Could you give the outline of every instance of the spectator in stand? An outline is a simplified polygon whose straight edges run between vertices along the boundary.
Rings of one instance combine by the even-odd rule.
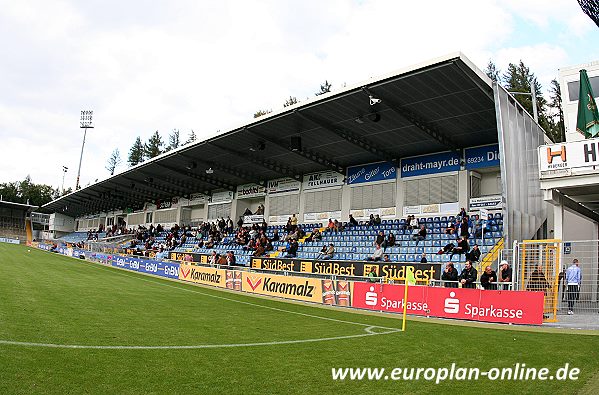
[[[243,216],[240,216],[238,221],[237,222],[238,228],[242,228],[244,223],[244,221]]]
[[[234,225],[232,220],[229,215],[226,221],[226,232],[228,233],[232,233],[234,229]]]
[[[326,260],[333,259],[335,254],[335,250],[334,245],[335,244],[331,243],[326,250],[324,255],[323,255],[322,259]]]
[[[231,266],[236,265],[236,258],[232,251],[227,251],[226,255],[227,259],[227,265]]]
[[[468,217],[462,217],[462,221],[460,225],[460,236],[463,238],[468,239],[470,235],[469,234],[469,228]]]
[[[383,249],[382,249],[380,244],[376,244],[375,249],[375,250],[372,255],[372,256],[367,258],[368,261],[380,261],[382,257],[383,253]]]
[[[526,288],[529,291],[542,291],[546,295],[548,287],[550,289],[550,285],[546,279],[545,275],[540,264],[536,268],[531,274],[528,280]],[[569,309],[568,314],[571,314]]]
[[[279,234],[277,229],[275,229],[273,233],[273,237],[272,237],[271,241],[279,241],[280,239]]]
[[[474,245],[470,251],[466,254],[466,258],[473,262],[478,262],[481,256],[481,252],[477,244],[474,244]]]
[[[455,234],[456,232],[456,223],[454,222],[450,222],[448,226],[447,226],[445,230],[445,234]]]
[[[376,214],[374,220],[374,224],[376,225],[380,225],[382,221],[379,215],[380,214]]]
[[[460,254],[465,254],[470,250],[469,245],[467,239],[462,237],[462,238],[458,239],[457,246],[452,250],[450,256],[450,260],[455,254],[462,255]]]
[[[443,274],[442,273],[441,279],[445,287],[454,288],[458,288],[458,273],[454,266],[452,262],[446,264]]]
[[[265,253],[265,249],[263,245],[258,242],[257,242],[255,246],[255,249],[253,254],[251,255],[254,257],[260,257],[264,255]]]
[[[496,290],[497,288],[497,276],[496,272],[492,270],[491,266],[486,266],[484,272],[481,276],[480,280],[482,287],[486,290]]]
[[[393,233],[389,233],[389,234],[387,237],[386,243],[386,247],[394,247],[396,243],[396,239],[394,234]]]
[[[473,233],[475,238],[479,238],[482,237],[483,231],[483,225],[482,220],[481,220],[479,215],[474,216],[473,227]]]
[[[330,232],[337,232],[335,225],[332,219],[330,218],[327,225],[327,231]]]
[[[325,244],[324,244],[321,249],[319,253],[316,257],[317,261],[319,259],[322,259],[326,253],[328,249],[328,246]]]
[[[298,224],[298,220],[296,216],[296,214],[293,214],[291,218],[291,222],[292,230],[294,230],[296,229]]]
[[[358,226],[358,222],[357,221],[350,212],[349,217],[349,224],[352,226]]]
[[[390,258],[388,254],[384,254],[383,259],[382,261],[385,262],[391,262]]]
[[[413,214],[410,223],[410,229],[418,229],[419,227],[418,221],[415,217]]]
[[[448,244],[447,244],[441,249],[437,252],[437,255],[444,254],[448,254],[452,252],[455,247],[454,243],[449,242]]]
[[[373,244],[374,246],[378,245],[382,247],[383,249],[386,248],[385,237],[384,231],[381,230],[376,237],[376,238]]]
[[[462,207],[460,210],[460,212],[458,214],[459,217],[463,218],[467,216],[467,214],[466,209]]]
[[[217,261],[217,265],[222,266],[227,266],[227,259],[225,255],[219,255]]]
[[[471,261],[467,260],[464,268],[459,278],[463,288],[476,288],[476,281],[478,276],[477,274],[477,270],[473,267]]]
[[[413,234],[412,239],[412,240],[416,241],[416,245],[417,244],[421,241],[425,240],[425,239],[427,235],[427,231],[425,225],[421,225],[420,230]]]
[[[243,215],[244,216],[251,216],[252,214],[252,212],[249,207],[247,207],[244,212]]]
[[[574,315],[573,310],[575,303],[579,298],[580,289],[581,283],[581,271],[578,259],[574,259],[571,264],[566,271],[565,277],[565,281],[567,285],[568,314],[569,315]]]
[[[297,256],[297,252],[299,247],[298,242],[294,239],[292,238],[289,243],[289,246],[285,249],[287,253],[285,256],[287,258],[294,258]]]
[[[209,259],[209,264],[213,265],[217,264],[218,259],[219,257],[216,251],[212,251],[212,253]]]
[[[368,223],[369,226],[373,226],[375,223],[375,219],[373,214],[370,214],[370,215]]]
[[[264,206],[261,204],[260,204],[257,209],[255,213],[255,215],[263,215],[264,213]]]
[[[304,241],[309,242],[316,242],[322,240],[322,235],[319,230],[318,228],[315,228],[308,238]]]
[[[499,282],[504,283],[511,283],[512,281],[512,270],[509,266],[508,262],[506,260],[502,260],[500,264],[500,269]]]
[[[342,224],[336,219],[335,218],[334,223],[335,231],[338,232],[343,232],[344,230],[344,228]]]
[[[427,256],[426,258],[426,253],[423,252],[421,256],[420,263],[428,263]]]

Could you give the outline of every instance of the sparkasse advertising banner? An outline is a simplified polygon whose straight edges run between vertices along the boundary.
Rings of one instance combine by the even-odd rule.
[[[319,303],[323,303],[322,292],[322,281],[319,279],[265,274],[246,272],[242,272],[242,290],[246,292],[258,294]]]
[[[381,162],[351,167],[347,167],[347,175],[346,180],[348,185],[352,185],[371,182],[389,180],[395,180],[397,175],[396,166],[390,162]]]
[[[409,286],[406,306],[408,314],[422,315],[436,317],[473,320],[477,321],[522,324],[531,324],[538,325],[542,324],[543,316],[544,296],[543,292],[481,290],[477,289],[418,286]],[[404,303],[404,285],[387,284],[379,284],[356,282],[353,289],[352,298],[352,306],[362,308],[388,312],[403,313]]]
[[[460,154],[457,152],[445,152],[436,154],[422,156],[402,159],[401,162],[401,177],[403,178],[415,176],[440,173],[460,170]]]

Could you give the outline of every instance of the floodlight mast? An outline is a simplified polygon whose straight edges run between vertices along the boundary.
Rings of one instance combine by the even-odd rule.
[[[84,133],[83,140],[80,157],[76,182],[76,186],[75,190],[80,190],[80,173],[82,161],[83,152],[86,138],[87,128],[94,128],[92,120],[93,114],[93,110],[86,110],[82,111],[81,110],[80,127],[84,129]]]
[[[64,183],[66,172],[68,171],[68,167],[67,167],[63,165],[62,168],[63,175],[62,178],[62,193],[64,196],[64,191],[65,191],[64,187]]]

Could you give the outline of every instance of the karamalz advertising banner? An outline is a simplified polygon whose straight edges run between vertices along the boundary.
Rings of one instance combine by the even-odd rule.
[[[323,303],[322,286],[322,280],[315,278],[308,278],[292,276],[286,276],[246,272],[242,272],[242,290],[251,293],[312,302],[319,303]]]
[[[227,280],[226,270],[209,267],[186,264],[180,264],[179,277],[180,280],[192,282],[206,285],[210,285],[222,288],[226,288],[226,278]]]
[[[447,318],[473,320],[475,321],[542,325],[543,316],[544,296],[543,292],[517,291],[502,291],[461,288],[453,288],[418,286],[409,286],[407,303],[404,299],[404,285],[355,282],[353,285],[352,306],[372,310],[399,313],[403,313],[404,303],[408,314]]]

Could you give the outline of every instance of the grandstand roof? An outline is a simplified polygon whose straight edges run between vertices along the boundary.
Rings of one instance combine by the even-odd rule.
[[[12,202],[1,200],[0,201],[0,207],[7,207],[12,209],[16,209],[24,211],[30,211],[36,209],[38,206],[27,204]]]
[[[145,202],[200,192],[207,193],[219,189],[235,190],[236,185],[251,183],[263,184],[268,180],[284,177],[300,179],[303,174],[326,170],[343,171],[349,166],[386,160],[398,163],[401,158],[498,142],[492,82],[461,53],[455,53],[332,92],[264,116],[226,132],[161,155],[109,178],[62,197],[45,205],[44,209],[76,216],[118,208],[137,207]],[[292,148],[294,137],[301,137],[301,148]],[[210,168],[214,171],[210,175],[205,171]]]

